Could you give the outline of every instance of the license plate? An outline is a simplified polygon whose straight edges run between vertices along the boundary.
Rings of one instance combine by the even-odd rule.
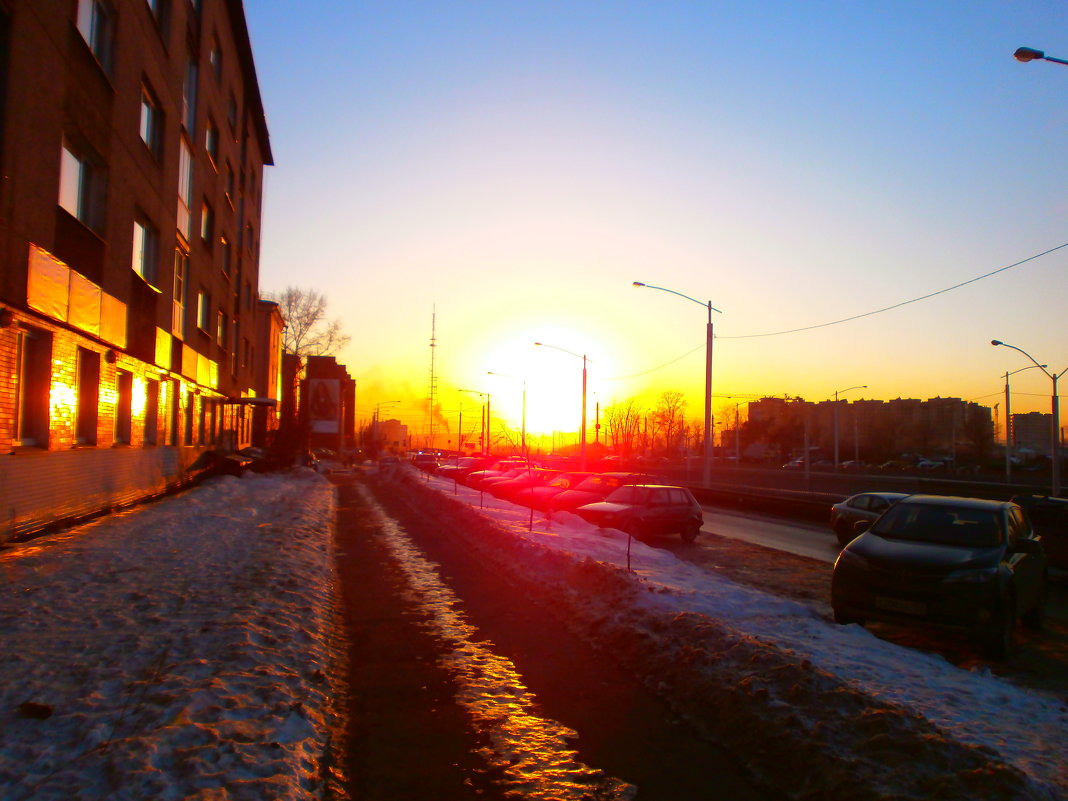
[[[917,616],[922,616],[926,615],[927,607],[924,603],[880,596],[876,596],[874,600],[875,606],[880,609],[893,612]]]

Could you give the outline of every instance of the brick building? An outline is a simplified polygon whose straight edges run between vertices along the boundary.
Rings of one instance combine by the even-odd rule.
[[[263,169],[273,161],[241,0],[0,0],[0,379],[0,538],[149,496],[194,478],[210,464],[206,451],[242,448],[274,430],[270,400],[279,398],[281,316],[274,305],[258,302],[258,268]]]

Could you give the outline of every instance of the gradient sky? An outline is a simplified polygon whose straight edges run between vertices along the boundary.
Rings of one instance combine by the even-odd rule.
[[[1068,6],[1059,0],[1036,2],[405,2],[246,0],[246,10],[276,165],[267,170],[260,281],[265,292],[293,285],[322,291],[353,341],[338,357],[356,380],[359,417],[369,418],[376,402],[401,400],[382,411],[421,431],[430,375],[431,327],[436,310],[435,370],[439,401],[447,417],[477,415],[478,397],[455,392],[464,387],[492,393],[494,411],[519,423],[520,382],[487,374],[488,370],[528,379],[528,430],[578,429],[582,361],[558,350],[533,347],[537,340],[589,357],[590,411],[632,398],[651,406],[663,390],[683,391],[694,419],[703,413],[705,310],[679,297],[631,285],[637,279],[715,305],[714,411],[758,396],[787,394],[818,402],[854,385],[848,399],[951,396],[993,405],[1001,400],[1005,372],[1029,365],[1024,355],[988,344],[994,337],[1019,346],[1058,372],[1068,367],[1068,247],[937,297],[857,320],[792,334],[755,336],[828,323],[934,293],[1068,243],[1067,66],[1012,59],[1022,44],[1068,59]],[[1050,379],[1034,369],[1012,377],[1014,412],[1049,409]]]

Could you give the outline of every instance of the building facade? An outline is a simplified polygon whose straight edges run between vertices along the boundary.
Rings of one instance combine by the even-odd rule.
[[[257,299],[263,171],[273,160],[241,0],[0,0],[0,445],[0,539],[60,520],[137,500],[190,480],[209,466],[208,451],[237,449],[253,443],[255,408],[269,409],[267,398],[279,396],[281,315]],[[272,413],[264,410],[257,435],[267,437]]]

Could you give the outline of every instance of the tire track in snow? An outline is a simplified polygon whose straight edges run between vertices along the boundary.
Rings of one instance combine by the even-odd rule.
[[[580,762],[568,742],[578,734],[557,722],[534,714],[535,699],[510,661],[475,640],[477,630],[457,608],[459,600],[442,580],[435,563],[426,558],[398,522],[389,516],[365,486],[356,488],[373,514],[387,544],[411,587],[413,599],[427,616],[434,631],[447,650],[441,662],[454,677],[458,687],[456,702],[469,713],[475,726],[491,744],[479,755],[506,778],[506,792],[527,799],[555,801],[590,799],[613,801],[636,798],[637,788]]]

